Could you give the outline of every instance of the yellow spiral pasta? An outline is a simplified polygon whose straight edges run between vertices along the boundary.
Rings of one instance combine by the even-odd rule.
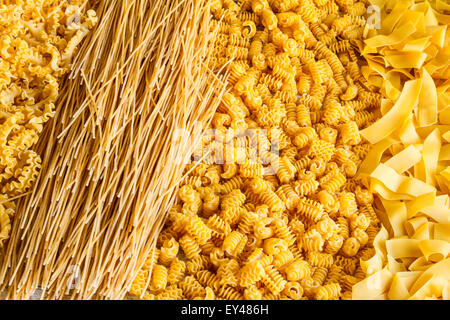
[[[337,283],[331,283],[333,284],[329,284],[319,287],[317,290],[316,294],[316,298],[319,300],[329,300],[336,299],[339,297],[341,290],[341,286]]]
[[[370,259],[380,223],[373,207],[373,196],[365,181],[357,176],[357,170],[372,146],[360,137],[360,130],[381,116],[373,110],[382,106],[382,95],[372,92],[374,80],[366,77],[368,71],[359,65],[363,22],[363,2],[322,0],[264,0],[234,1],[214,1],[211,10],[213,18],[212,26],[220,31],[213,41],[214,59],[210,68],[228,73],[228,88],[210,125],[215,134],[205,136],[195,155],[206,155],[204,162],[187,165],[187,176],[180,185],[178,202],[169,213],[167,225],[156,243],[163,256],[159,263],[168,268],[168,287],[161,292],[149,292],[147,298],[178,297],[180,292],[170,287],[180,288],[184,299],[348,299],[354,282],[346,275],[361,278],[364,272],[360,259]],[[179,244],[181,256],[167,257],[162,247],[172,239]]]

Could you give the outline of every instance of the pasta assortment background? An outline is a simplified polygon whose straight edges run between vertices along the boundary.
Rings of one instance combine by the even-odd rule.
[[[0,0],[0,248],[0,287],[6,299],[29,299],[39,288],[44,299],[242,300],[450,299],[450,67],[450,5],[442,0],[232,0],[42,1]],[[76,273],[76,284],[67,287]]]

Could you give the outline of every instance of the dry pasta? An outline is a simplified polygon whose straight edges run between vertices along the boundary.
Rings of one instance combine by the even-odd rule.
[[[225,160],[221,163],[207,163],[194,159],[204,172],[213,169],[219,172],[213,180],[197,179],[199,171],[193,170],[180,188],[180,205],[174,206],[173,219],[168,220],[165,230],[176,230],[169,241],[179,241],[180,250],[187,257],[185,278],[177,284],[186,298],[261,299],[338,299],[350,290],[343,281],[345,275],[359,277],[361,273],[358,257],[370,257],[374,240],[365,230],[371,225],[370,235],[378,231],[379,221],[361,212],[372,206],[371,193],[361,181],[353,179],[361,161],[361,145],[364,141],[358,129],[377,118],[358,113],[368,108],[361,107],[369,97],[371,105],[376,104],[360,73],[355,53],[360,49],[349,41],[362,32],[361,4],[349,9],[348,14],[325,20],[330,10],[337,13],[334,1],[255,1],[237,8],[232,1],[217,2],[213,12],[215,19],[223,21],[214,23],[219,29],[211,67],[216,71],[224,67],[230,72],[229,92],[225,94],[211,125],[219,134],[220,139],[203,139],[201,149],[214,150],[214,160]],[[350,73],[346,68],[350,62],[345,59],[345,53],[356,59]],[[346,32],[350,27],[354,33]],[[180,260],[174,260],[177,267]],[[155,294],[150,287],[149,294]]]
[[[361,258],[361,263],[354,275],[360,283],[354,279],[346,281],[346,289],[353,285],[353,299],[449,299],[448,293],[450,262],[449,254],[450,242],[448,225],[450,213],[449,200],[448,151],[449,97],[448,85],[449,65],[448,59],[441,60],[437,58],[449,50],[448,35],[449,13],[432,1],[379,1],[382,17],[381,30],[370,30],[362,52],[369,64],[360,70],[366,82],[379,91],[384,100],[378,107],[382,117],[373,123],[370,115],[364,111],[368,105],[374,105],[374,94],[364,94],[356,122],[370,124],[359,134],[375,145],[360,166],[359,178],[365,180],[376,196],[376,200],[359,189],[356,193],[358,203],[374,203],[384,226],[377,235],[371,226],[371,218],[368,224],[362,216],[350,222],[351,236],[347,241],[347,252],[353,256],[355,244],[373,240],[375,254],[363,250],[355,254]],[[373,216],[373,210],[363,210],[364,217]],[[356,78],[362,76],[352,72]],[[423,26],[418,22],[423,18]]]

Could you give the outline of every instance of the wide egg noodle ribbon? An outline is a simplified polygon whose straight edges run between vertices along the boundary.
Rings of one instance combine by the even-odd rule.
[[[439,157],[439,161],[446,161],[450,160],[450,144],[445,144],[447,145],[442,146],[440,150]],[[450,131],[446,138],[444,133],[443,137],[445,139],[450,138]]]
[[[396,2],[392,1],[391,4],[395,4],[394,5],[390,14],[383,18],[381,22],[381,28],[380,33],[385,34],[392,33],[394,29],[394,28],[398,22],[402,17],[406,11],[407,8],[411,6],[414,2],[415,1],[400,1]],[[389,3],[385,6],[389,7]],[[382,8],[382,6],[378,7]]]
[[[402,45],[403,46],[399,49],[402,51],[416,51],[420,52],[426,50],[430,43],[431,35],[417,39],[414,39],[409,41]]]
[[[382,257],[378,254],[375,254],[374,256],[367,260],[362,260],[360,261],[360,265],[363,271],[368,275],[370,275],[382,270],[383,266],[383,261]]]
[[[417,102],[422,84],[422,82],[419,78],[418,80],[411,80],[405,83],[405,85],[401,95],[391,110],[384,116],[369,127],[361,131],[361,135],[371,143],[374,144],[388,137],[397,128],[399,124],[402,124],[410,113]]]
[[[407,271],[407,269],[403,260],[407,259],[408,258],[404,258],[396,259],[393,257],[389,255],[387,257],[387,266],[389,270],[392,274],[394,274],[398,272],[402,272]]]
[[[437,115],[438,107],[438,103],[437,92],[435,84],[432,78],[425,68],[421,70],[423,80],[421,93],[420,94],[418,108],[417,119],[420,127],[432,125],[436,123],[438,119]]]
[[[423,256],[429,261],[434,262],[438,262],[446,258],[450,252],[450,244],[446,241],[433,239],[431,240],[424,240],[419,243],[419,247],[422,252]]]
[[[424,258],[423,256],[416,259],[415,260],[415,261],[410,264],[408,269],[411,271],[424,271],[426,270],[433,265],[433,263],[428,261],[425,257]]]
[[[436,201],[434,205],[423,209],[421,211],[434,220],[439,223],[450,223],[450,209],[448,205],[448,195],[441,195],[436,197]]]
[[[450,223],[441,223],[435,225],[434,230],[433,238],[437,240],[441,240],[446,241],[450,243]]]
[[[439,113],[439,121],[440,123],[449,125],[450,123],[450,108],[447,108],[443,110]]]
[[[410,145],[399,153],[394,156],[384,163],[386,166],[390,167],[395,170],[399,174],[401,174],[407,170],[412,167],[421,160],[422,156],[421,152],[413,145]]]
[[[397,193],[414,197],[417,197],[424,194],[435,192],[436,190],[435,188],[417,179],[403,176],[398,174],[395,170],[383,164],[379,164],[378,166],[370,176],[370,177],[379,180],[387,188],[391,191]]]
[[[426,296],[422,290],[426,289],[434,284],[433,279],[433,274],[439,274],[441,277],[441,282],[450,281],[450,258],[441,261],[433,265],[426,270],[416,281],[411,288],[410,293],[412,298],[419,298],[417,299],[423,298]]]
[[[423,272],[421,271],[415,271],[413,272],[399,272],[394,275],[388,294],[388,298],[392,300],[403,300],[408,299],[410,295],[409,290],[414,283]]]
[[[365,44],[373,48],[377,48],[379,47],[393,45],[401,43],[405,40],[416,31],[415,25],[411,22],[409,22],[398,28],[389,35],[388,36],[384,35],[379,35],[366,40],[365,39]]]
[[[425,166],[426,179],[426,183],[434,187],[436,184],[435,178],[437,165],[438,164],[439,156],[441,145],[440,133],[438,129],[435,129],[425,140],[423,146],[423,159]]]
[[[395,68],[414,68],[418,69],[422,67],[426,60],[428,56],[426,53],[415,51],[405,51],[401,52],[389,50],[385,52],[386,61],[390,64],[389,65]]]
[[[394,259],[401,258],[418,257],[422,256],[422,252],[420,250],[418,245],[421,240],[400,238],[401,239],[394,239],[386,240],[387,255],[393,257]]]
[[[398,135],[399,140],[404,144],[418,144],[422,141],[416,130],[413,119],[413,114],[410,114],[407,118],[403,124],[398,130],[393,133],[393,135],[397,137]]]
[[[360,165],[357,175],[360,177],[364,177],[369,175],[375,170],[377,166],[380,162],[384,152],[396,142],[393,138],[388,138],[384,140],[377,143],[371,148],[366,157]]]
[[[386,293],[389,288],[392,281],[393,275],[386,267],[379,271],[359,282],[352,287],[352,299],[359,300],[373,300],[378,299]]]
[[[370,179],[370,189],[369,189],[372,193],[377,194],[382,198],[388,200],[413,200],[413,197],[408,195],[402,194],[397,193],[390,190],[386,187],[381,182],[376,179]]]
[[[419,228],[419,227],[428,222],[428,220],[425,216],[421,216],[419,217],[415,217],[408,220],[405,224],[405,226],[404,226],[409,237],[412,237],[416,232]]]
[[[411,239],[418,240],[430,240],[430,224],[427,220],[427,222],[418,227],[415,232],[411,238]]]
[[[446,3],[445,1],[440,0],[436,0],[435,4],[436,8],[436,10],[438,10],[442,12],[446,11],[450,11],[450,3]]]
[[[405,224],[407,219],[407,210],[404,202],[398,201],[392,201],[381,199],[384,208],[386,213],[389,224],[387,225],[389,233],[392,237],[398,237],[402,236],[406,234]]]

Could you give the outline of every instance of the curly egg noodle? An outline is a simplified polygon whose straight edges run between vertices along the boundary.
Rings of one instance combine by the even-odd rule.
[[[80,1],[62,1],[0,1],[0,170],[0,246],[10,236],[11,220],[15,211],[14,199],[23,195],[30,190],[38,176],[42,161],[37,153],[31,149],[37,142],[45,124],[55,113],[55,102],[58,96],[61,77],[69,71],[70,63],[77,46],[96,23],[97,19],[94,11],[89,11],[84,15],[80,15]]]

